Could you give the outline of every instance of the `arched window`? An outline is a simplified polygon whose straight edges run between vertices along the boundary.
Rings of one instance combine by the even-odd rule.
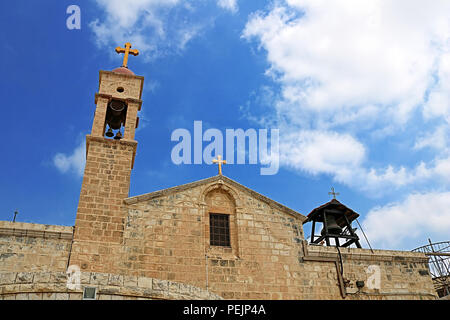
[[[210,253],[217,254],[224,254],[228,253],[237,255],[238,249],[238,240],[237,227],[236,208],[234,199],[227,191],[220,188],[218,188],[208,192],[205,198],[206,205],[206,220],[208,225],[205,226],[207,246]]]

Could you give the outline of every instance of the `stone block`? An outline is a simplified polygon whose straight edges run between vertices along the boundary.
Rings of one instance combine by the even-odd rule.
[[[50,281],[53,283],[67,283],[67,274],[64,272],[53,272],[52,274],[51,272],[51,277]]]
[[[126,287],[136,287],[138,284],[138,278],[135,276],[127,276],[125,275],[123,279],[125,288]]]
[[[56,300],[56,293],[43,293],[42,296],[42,300]]]
[[[33,284],[19,284],[19,292],[30,292],[34,291],[35,285]]]
[[[117,286],[122,287],[124,284],[124,280],[123,275],[110,274],[109,277],[108,285],[115,286]]]
[[[69,300],[82,300],[82,294],[76,293],[70,293],[69,296]]]
[[[24,272],[17,273],[17,274],[15,282],[16,284],[20,284],[33,283],[34,274],[33,273],[25,272]]]
[[[91,275],[90,284],[95,285],[108,285],[109,275],[110,274],[100,273],[91,273]]]
[[[3,287],[3,294],[8,294],[8,293],[12,294],[15,293],[20,292],[20,285],[6,285],[4,286]]]
[[[178,294],[180,291],[180,284],[176,282],[169,282],[168,287],[168,289],[169,293]]]
[[[100,290],[100,294],[107,295],[111,295],[118,294],[120,292],[120,288],[118,287],[111,286],[103,288]]]
[[[18,274],[14,273],[0,273],[0,285],[14,284],[15,283],[16,275]]]
[[[151,289],[152,289],[152,285],[153,279],[151,278],[143,277],[139,277],[138,280],[138,287],[142,288]]]
[[[156,290],[166,292],[168,291],[168,286],[169,282],[165,280],[155,279],[153,279],[153,290]]]
[[[81,272],[81,274],[80,279],[82,284],[89,284],[90,282],[91,277],[91,273],[89,272]]]
[[[69,293],[56,293],[55,300],[69,300]]]
[[[191,292],[191,286],[183,283],[179,283],[179,289],[178,293],[182,295],[189,296],[190,296]]]
[[[49,272],[39,272],[34,275],[34,283],[49,283],[51,278],[51,273]]]

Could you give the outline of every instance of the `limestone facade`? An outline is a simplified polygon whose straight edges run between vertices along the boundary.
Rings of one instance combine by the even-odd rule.
[[[302,223],[306,217],[258,194],[223,176],[217,176],[199,182],[124,200],[129,205],[128,216],[124,234],[124,254],[121,259],[129,273],[171,280],[190,284],[210,290],[227,299],[377,299],[381,298],[424,299],[434,298],[435,294],[427,268],[427,258],[421,254],[406,252],[357,249],[344,248],[340,250],[344,274],[340,276],[340,262],[338,249],[308,245],[304,238]],[[234,216],[230,220],[231,248],[213,247],[209,244],[209,214],[215,212],[229,213]],[[380,269],[380,289],[369,290],[367,286],[370,277],[369,266]],[[366,285],[357,295],[353,293],[357,281],[365,281]]]
[[[67,283],[67,276],[65,272],[11,272],[7,273],[0,273],[0,300],[81,300],[83,297],[83,287],[97,288],[96,300],[158,300],[162,299],[169,300],[221,300],[222,298],[214,294],[199,288],[184,284],[175,282],[148,278],[99,273],[82,273],[80,277],[80,288],[68,288]]]
[[[142,104],[143,77],[101,71],[99,91],[96,96],[96,110],[91,134],[87,136],[86,164],[74,227],[50,226],[0,222],[0,299],[81,299],[83,287],[95,287],[98,291],[97,299],[431,299],[437,298],[427,267],[427,257],[421,253],[343,248],[339,250],[335,248],[309,245],[305,240],[302,224],[306,217],[222,175],[176,187],[129,198],[130,177],[137,149],[135,130],[138,124],[137,116]],[[127,103],[126,121],[123,140],[105,139],[107,106],[111,99],[119,99]],[[225,214],[229,222],[230,246],[210,245],[210,214]],[[68,276],[66,270],[76,267],[80,273],[80,288],[72,290],[67,287]]]
[[[65,271],[68,266],[68,260],[73,234],[73,227],[68,227],[44,225],[25,223],[0,221],[0,273],[5,272],[15,272],[26,271],[30,272]]]

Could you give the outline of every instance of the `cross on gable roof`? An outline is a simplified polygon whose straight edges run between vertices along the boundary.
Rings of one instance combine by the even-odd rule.
[[[244,186],[233,180],[223,175],[218,175],[209,178],[170,188],[153,192],[146,194],[125,199],[123,203],[130,205],[158,197],[183,191],[197,186],[202,185],[208,184],[220,181],[233,187],[238,188],[244,191],[254,197],[288,214],[300,219],[302,221],[306,219],[306,217],[300,213],[281,204],[267,197],[262,195],[255,191],[249,188]]]

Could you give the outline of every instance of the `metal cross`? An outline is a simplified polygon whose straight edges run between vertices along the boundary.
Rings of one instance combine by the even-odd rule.
[[[336,193],[334,187],[331,188],[332,192],[327,193],[330,195],[333,195],[333,199],[336,199],[336,196],[339,195],[340,195],[340,193]]]
[[[126,43],[125,46],[125,48],[117,47],[115,50],[118,54],[125,53],[122,67],[128,68],[127,64],[128,64],[129,53],[135,56],[139,55],[139,51],[137,50],[131,50],[132,45],[130,43]]]
[[[17,214],[18,216],[18,211],[15,211],[14,213],[14,217],[13,221],[15,224],[16,218]]]
[[[213,160],[213,163],[218,164],[219,168],[219,175],[222,175],[222,165],[227,163],[226,160],[222,160],[221,155],[218,155],[218,160]]]

